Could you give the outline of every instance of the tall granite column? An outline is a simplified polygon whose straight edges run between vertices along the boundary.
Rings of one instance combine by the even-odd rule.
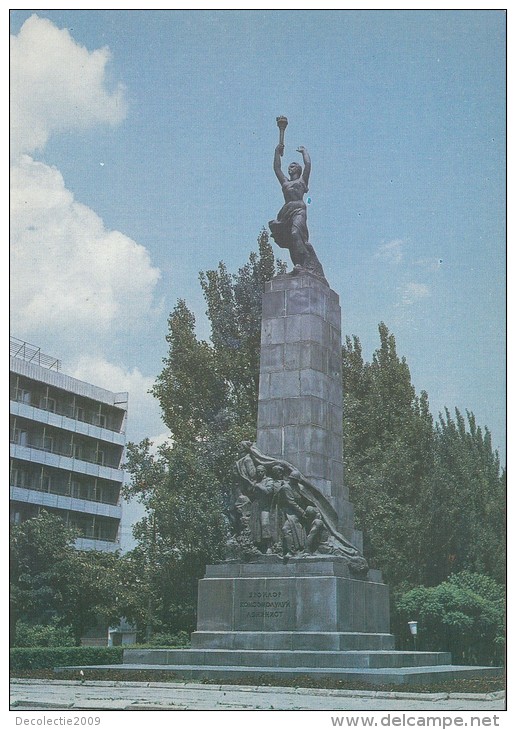
[[[353,529],[353,507],[348,499],[349,493],[344,484],[342,444],[342,400],[341,315],[338,295],[320,278],[309,273],[280,275],[268,282],[263,297],[257,447],[266,454],[286,460],[295,466],[330,499],[339,516],[339,528],[343,535],[356,543],[360,537]]]

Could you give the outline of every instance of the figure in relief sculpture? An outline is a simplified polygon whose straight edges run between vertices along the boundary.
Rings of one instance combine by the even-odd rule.
[[[324,495],[290,463],[263,454],[248,440],[241,443],[241,455],[234,466],[237,482],[233,512],[238,516],[233,525],[232,545],[237,548],[234,557],[246,560],[255,560],[265,555],[275,554],[285,558],[300,557],[304,555],[322,555],[344,557],[352,570],[361,573],[368,571],[367,562],[358,549],[347,540],[337,529],[337,514]]]
[[[273,536],[271,524],[271,508],[274,495],[274,488],[273,479],[267,476],[265,467],[259,464],[256,468],[256,479],[251,489],[252,499],[250,515],[250,530],[252,539],[254,543],[262,553],[270,553],[273,540]]]
[[[310,528],[307,535],[306,544],[307,551],[312,554],[316,552],[325,538],[324,522],[323,521],[320,512],[314,507],[310,506],[306,509],[305,514],[310,523]]]
[[[272,508],[275,513],[275,521],[278,527],[277,534],[277,543],[281,539],[283,556],[289,557],[295,554],[304,552],[306,547],[306,532],[303,522],[305,518],[305,512],[298,502],[290,483],[284,479],[284,468],[277,463],[271,469],[274,493]]]

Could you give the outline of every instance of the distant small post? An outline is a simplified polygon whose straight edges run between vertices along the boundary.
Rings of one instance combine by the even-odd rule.
[[[409,621],[408,624],[410,631],[411,634],[413,638],[414,646],[414,651],[417,651],[417,637],[418,625],[417,621]]]

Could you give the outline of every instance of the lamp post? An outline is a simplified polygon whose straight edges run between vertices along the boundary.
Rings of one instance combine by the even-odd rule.
[[[417,621],[409,621],[408,624],[410,632],[413,638],[414,646],[414,651],[417,651],[417,637],[418,625]]]

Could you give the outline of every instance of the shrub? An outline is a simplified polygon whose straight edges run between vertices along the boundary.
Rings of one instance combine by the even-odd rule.
[[[70,627],[63,627],[57,626],[55,622],[45,625],[30,625],[19,621],[16,626],[15,637],[15,647],[58,647],[75,646],[74,636]]]
[[[14,648],[10,650],[10,670],[51,669],[58,666],[77,666],[121,664],[123,655],[123,647],[36,647],[24,648]]]
[[[494,665],[503,663],[505,646],[504,631],[505,598],[503,587],[487,576],[464,571],[449,578],[438,586],[413,588],[395,600],[394,615],[395,631],[400,638],[401,648],[412,647],[406,623],[411,620],[418,620],[418,650],[451,651],[454,664]]]

